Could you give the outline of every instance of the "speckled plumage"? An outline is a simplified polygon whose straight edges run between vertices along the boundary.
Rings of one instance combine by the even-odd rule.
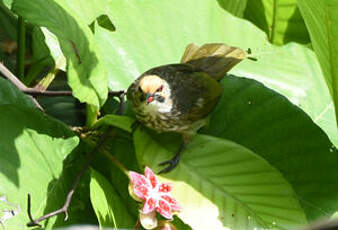
[[[143,74],[129,87],[127,95],[128,98],[131,102],[136,113],[137,118],[148,127],[160,132],[184,132],[195,131],[203,125],[205,119],[215,106],[222,92],[220,84],[207,74],[198,69],[192,65],[188,64],[172,64],[154,68],[149,70]],[[154,110],[144,108],[152,106],[139,99],[142,99],[142,93],[139,87],[139,83],[144,77],[153,75],[158,76],[168,84],[170,92],[170,96],[165,103],[172,103],[170,111],[160,112],[159,109],[154,108]]]
[[[234,66],[242,60],[246,58],[245,52],[238,48],[216,43],[210,43],[200,47],[194,44],[188,44],[181,60],[181,64],[173,64],[161,66],[148,70],[132,83],[127,92],[127,98],[131,103],[138,120],[146,126],[159,132],[175,132],[182,133],[183,142],[175,156],[171,159],[160,164],[161,165],[170,165],[159,172],[161,173],[171,171],[178,164],[181,153],[191,137],[191,135],[204,125],[207,118],[216,105],[222,93],[222,87],[218,81]]]

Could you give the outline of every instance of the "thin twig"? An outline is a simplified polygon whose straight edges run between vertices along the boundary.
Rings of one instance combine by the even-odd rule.
[[[71,91],[41,91],[37,89],[31,88],[25,88],[27,89],[21,90],[21,91],[26,94],[34,96],[73,96],[73,92]],[[109,91],[109,95],[120,97],[120,95],[123,95],[125,91],[121,90],[122,91]]]
[[[89,154],[87,160],[83,166],[81,170],[77,175],[71,188],[67,195],[66,200],[62,208],[59,209],[42,216],[36,219],[33,219],[30,213],[30,204],[28,207],[29,209],[27,210],[30,221],[27,225],[29,227],[35,226],[39,226],[41,221],[45,220],[52,217],[62,213],[65,213],[66,217],[65,218],[66,221],[68,218],[68,209],[73,195],[75,190],[79,183],[81,178],[85,172],[86,172],[89,167],[91,162],[95,156],[98,151],[100,150],[104,143],[107,139],[112,129],[110,126],[107,131],[102,135],[95,147]],[[27,198],[30,199],[30,196]]]
[[[27,88],[15,75],[0,62],[0,73],[2,73],[4,77],[5,77],[14,85],[21,91],[26,90]]]
[[[33,96],[73,96],[73,95],[72,91],[45,91],[33,88],[26,87],[17,77],[0,62],[0,73],[21,91],[26,94]],[[121,106],[123,110],[124,108],[124,99],[125,93],[124,89],[119,91],[108,91],[109,95],[114,96],[120,97],[120,101],[122,100]],[[35,105],[37,102],[35,103],[34,101]]]
[[[127,168],[116,158],[109,153],[110,152],[104,149],[102,151],[112,162],[114,164],[129,178],[129,174]]]
[[[109,151],[103,148],[103,149],[100,150],[100,153],[102,153],[107,156],[112,163],[118,167],[121,171],[122,172],[129,178],[129,172],[127,168],[116,158],[112,155],[111,155]],[[89,145],[93,146],[93,145],[95,142],[86,137],[81,138],[81,140],[88,144]]]
[[[39,109],[43,112],[45,112],[45,110],[43,108],[33,96],[28,96],[32,101],[38,109]]]
[[[25,62],[25,58],[26,38],[26,26],[23,17],[19,16],[18,18],[17,25],[18,36],[17,37],[18,50],[17,51],[17,75],[19,78],[19,79],[23,80],[25,76],[24,74]]]
[[[118,95],[120,101],[120,105],[119,109],[117,113],[118,115],[122,115],[124,113],[126,105],[125,99],[126,91],[119,91],[120,95]]]
[[[30,89],[24,85],[15,75],[0,62],[0,73],[5,77],[14,85],[21,91],[25,91]],[[32,101],[36,106],[38,108],[42,111],[44,111],[44,110],[41,105],[40,105],[36,99],[31,96],[29,96]]]
[[[134,230],[140,230],[141,225],[140,220],[141,219],[137,219],[137,221],[134,227]]]
[[[38,226],[41,227],[41,225],[39,223],[35,222],[32,216],[31,211],[31,198],[30,193],[28,193],[27,208],[28,216],[31,222],[35,224],[34,226]]]

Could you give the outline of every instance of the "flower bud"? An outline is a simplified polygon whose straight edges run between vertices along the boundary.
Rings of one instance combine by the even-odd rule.
[[[147,214],[143,214],[141,210],[139,212],[139,216],[140,222],[143,228],[147,229],[148,230],[156,228],[158,225],[158,221],[156,217],[156,212],[154,211]]]
[[[161,221],[159,225],[156,229],[157,230],[177,230],[177,228],[171,223],[167,221]]]
[[[128,191],[131,197],[135,200],[139,202],[140,202],[144,201],[141,199],[134,193],[133,184],[130,182],[128,186]]]

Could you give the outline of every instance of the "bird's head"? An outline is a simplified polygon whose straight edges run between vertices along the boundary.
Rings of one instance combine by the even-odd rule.
[[[145,108],[158,110],[160,112],[170,112],[172,105],[172,101],[170,98],[170,89],[168,83],[157,75],[146,75],[141,77],[139,81],[133,87],[133,92],[130,98],[140,106],[144,106]]]

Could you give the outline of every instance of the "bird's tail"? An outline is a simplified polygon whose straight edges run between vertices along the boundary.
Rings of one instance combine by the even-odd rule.
[[[246,53],[242,50],[240,48],[234,47],[219,43],[211,43],[202,45],[201,47],[195,44],[191,43],[186,48],[181,60],[181,63],[188,63],[193,65],[199,69],[209,74],[209,75],[217,80],[219,80],[233,67],[238,63],[247,57]]]

